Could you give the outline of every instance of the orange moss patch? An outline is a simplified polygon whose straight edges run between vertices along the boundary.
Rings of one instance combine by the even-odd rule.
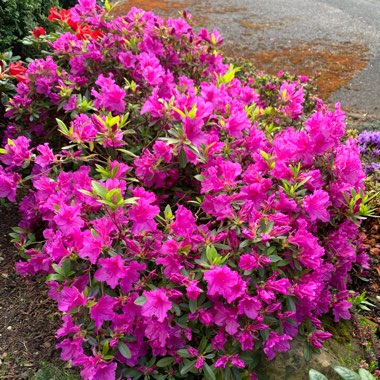
[[[190,2],[188,1],[177,2],[173,1],[157,0],[127,0],[127,1],[117,4],[113,12],[114,14],[119,15],[123,15],[127,13],[133,7],[139,8],[143,9],[147,11],[157,10],[158,9],[165,12],[167,15],[171,14],[172,15],[177,13],[177,11],[182,10],[189,6]]]
[[[249,20],[245,19],[239,21],[239,25],[243,28],[245,29],[257,31],[261,31],[267,29],[271,29],[284,27],[285,25],[284,23],[278,22],[274,25],[273,22],[268,21],[266,22],[253,22]]]
[[[367,66],[368,62],[367,55],[368,49],[364,46],[352,43],[342,44],[336,44],[319,41],[312,41],[310,42],[301,42],[288,48],[283,47],[279,47],[272,50],[261,50],[253,51],[236,47],[236,45],[228,45],[223,48],[224,54],[230,57],[240,57],[250,60],[257,68],[269,73],[276,73],[280,70],[286,71],[296,74],[311,76],[317,76],[316,81],[320,96],[326,99],[335,91],[348,83],[362,70]]]

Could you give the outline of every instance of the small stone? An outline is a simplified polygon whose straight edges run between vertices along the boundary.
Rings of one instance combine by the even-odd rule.
[[[12,326],[8,326],[7,329],[8,330],[12,330]]]

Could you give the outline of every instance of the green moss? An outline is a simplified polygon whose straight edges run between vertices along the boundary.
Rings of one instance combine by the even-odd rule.
[[[40,367],[41,367],[38,371],[33,377],[32,380],[79,380],[79,375],[72,370],[62,369],[50,363],[46,362],[41,362]]]
[[[353,327],[351,321],[342,320],[338,323],[334,323],[332,316],[325,316],[322,320],[323,325],[327,331],[333,334],[334,338],[337,342],[342,344],[351,342],[353,338]]]

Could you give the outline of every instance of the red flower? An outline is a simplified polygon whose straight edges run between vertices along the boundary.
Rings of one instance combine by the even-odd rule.
[[[33,29],[32,36],[36,39],[37,39],[41,36],[46,34],[46,30],[42,27],[36,27]]]
[[[99,37],[103,37],[104,35],[103,31],[99,30],[94,30],[91,35],[94,40],[95,38],[95,40],[99,38]]]
[[[49,20],[53,22],[55,21],[59,21],[68,24],[72,29],[72,30],[76,31],[78,27],[78,23],[72,20],[71,19],[71,14],[70,10],[62,9],[59,12],[56,7],[54,7],[50,9],[50,13],[48,17]]]
[[[54,7],[50,9],[50,13],[48,17],[48,20],[51,21],[60,21],[61,19],[61,15],[58,11],[56,7]]]
[[[77,31],[78,27],[78,23],[70,19],[67,22],[67,23],[71,28],[73,31]]]
[[[51,21],[59,21],[66,22],[70,19],[71,15],[70,10],[61,9],[59,12],[56,7],[54,7],[50,9],[50,13],[48,17],[48,20]]]
[[[26,70],[26,68],[22,66],[22,62],[20,61],[19,61],[15,63],[10,63],[9,68],[9,75],[12,76],[16,77],[17,80],[21,82],[26,82],[27,78],[24,74]]]
[[[77,30],[76,37],[81,40],[87,39],[90,37],[95,40],[100,37],[104,36],[104,33],[100,30],[92,30],[90,26],[88,25],[80,25]]]

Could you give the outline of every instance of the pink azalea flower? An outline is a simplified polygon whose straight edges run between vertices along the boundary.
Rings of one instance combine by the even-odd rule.
[[[130,219],[133,224],[131,230],[132,234],[138,234],[144,231],[147,232],[156,230],[157,223],[153,219],[158,215],[160,210],[158,206],[151,205],[155,200],[154,194],[146,192],[143,188],[135,188],[132,192],[135,197],[140,197],[136,204],[130,209],[129,214]]]
[[[175,221],[171,224],[172,232],[183,237],[187,237],[197,231],[197,226],[192,212],[181,205],[179,205],[177,210],[175,214]]]
[[[124,261],[120,256],[114,256],[114,257],[99,259],[98,263],[100,267],[94,274],[95,279],[102,282],[106,282],[112,289],[115,289],[119,282],[119,280],[123,278],[125,274],[125,270]]]
[[[143,271],[147,268],[145,263],[140,263],[136,261],[132,261],[130,262],[129,262],[125,269],[125,273],[120,283],[120,287],[122,290],[124,294],[126,294],[130,292],[133,287],[133,285],[137,283],[140,278],[140,274],[139,271]]]
[[[115,315],[113,308],[118,300],[110,296],[106,295],[101,297],[100,297],[98,301],[95,305],[91,307],[90,314],[91,318],[95,321],[96,328],[99,330],[104,321],[112,321]]]
[[[83,306],[86,304],[87,300],[79,291],[76,287],[68,287],[64,286],[59,295],[58,306],[58,310],[62,311],[63,312],[68,312],[73,308],[77,306]]]
[[[299,229],[294,235],[289,237],[288,240],[290,243],[295,245],[299,247],[300,251],[298,255],[298,259],[302,265],[308,268],[313,269],[317,269],[321,265],[322,261],[322,257],[325,253],[323,248],[318,244],[318,239],[313,235],[309,232],[304,229]]]
[[[56,345],[56,347],[61,349],[61,355],[60,355],[62,360],[67,361],[74,359],[76,359],[84,355],[84,353],[82,345],[83,339],[82,337],[79,337],[72,340],[70,339],[66,339]]]
[[[241,174],[242,170],[240,163],[233,163],[228,161],[218,160],[201,174],[205,178],[202,182],[202,188],[201,192],[206,193],[210,191],[217,191],[233,189],[237,184],[236,178]]]
[[[16,202],[16,195],[18,183],[19,182],[21,178],[19,174],[15,173],[8,173],[4,171],[2,167],[0,167],[0,198],[6,198],[11,202]]]
[[[329,339],[332,335],[331,333],[323,331],[315,331],[309,335],[308,340],[309,340],[311,345],[317,348],[321,349],[323,346],[323,342]]]
[[[96,264],[97,260],[100,255],[102,251],[103,246],[103,242],[102,239],[98,236],[92,236],[94,235],[90,231],[86,230],[83,234],[84,236],[84,240],[87,242],[83,246],[79,251],[78,255],[82,258],[88,258],[88,259],[91,263],[92,264]]]
[[[31,156],[31,150],[29,150],[30,139],[23,136],[21,136],[14,140],[9,140],[5,148],[6,153],[1,155],[0,156],[0,160],[6,165],[19,167],[23,165],[25,161],[29,160]]]
[[[79,333],[80,331],[80,327],[74,324],[73,321],[72,317],[70,314],[66,314],[62,316],[62,319],[63,323],[61,327],[61,328],[57,330],[55,336],[57,339],[67,335],[71,333]]]
[[[81,377],[85,380],[116,380],[116,375],[117,363],[113,362],[107,363],[103,361],[98,355],[98,357],[87,357],[83,362],[84,367],[81,371]]]
[[[157,289],[150,291],[145,291],[144,294],[146,298],[146,302],[142,307],[142,315],[146,317],[156,317],[159,322],[163,322],[166,319],[168,311],[171,309],[172,305],[167,296],[164,289]]]
[[[35,163],[41,167],[43,169],[44,169],[54,162],[55,158],[55,157],[51,149],[49,148],[48,143],[46,143],[42,145],[37,146],[37,151],[41,154],[35,157]]]
[[[282,111],[289,117],[293,119],[297,119],[302,113],[303,109],[302,105],[304,101],[304,93],[303,88],[299,86],[295,83],[285,83],[281,85],[280,90],[282,99],[286,104],[282,107]]]
[[[234,213],[233,209],[231,205],[232,200],[230,196],[223,194],[216,196],[212,196],[208,194],[204,198],[204,202],[202,203],[202,207],[205,212],[216,217],[218,220],[229,219],[234,219]]]
[[[199,296],[202,291],[197,285],[198,281],[191,281],[189,285],[186,288],[186,293],[189,299],[193,299],[196,300]]]
[[[243,351],[250,351],[253,349],[254,345],[254,341],[251,333],[247,332],[245,332],[240,334],[239,333],[238,340],[241,345]]]
[[[246,285],[241,278],[239,274],[231,269],[224,265],[225,266],[219,267],[215,267],[210,270],[204,273],[204,277],[208,285],[207,294],[211,296],[217,296],[219,295],[223,297],[230,303],[241,296],[245,292]]]
[[[280,293],[285,295],[289,294],[289,290],[291,286],[291,283],[288,278],[282,278],[278,280],[276,280],[276,276],[271,276],[273,277],[269,278],[265,285],[265,289]]]
[[[259,266],[259,264],[256,258],[250,254],[243,254],[240,258],[239,265],[238,265],[240,269],[247,271],[254,270],[252,269],[257,269]]]
[[[349,320],[351,319],[351,315],[349,311],[352,307],[352,303],[345,300],[341,300],[337,302],[333,304],[333,306],[334,322],[338,322],[342,319]]]
[[[261,303],[260,302],[257,298],[248,296],[246,296],[240,300],[238,308],[240,314],[244,314],[249,318],[253,320],[257,318],[259,311],[262,307]]]
[[[330,215],[327,209],[331,204],[328,193],[323,190],[315,190],[312,195],[306,196],[303,201],[303,207],[309,215],[311,221],[315,221],[320,220],[327,223],[330,219]]]
[[[65,205],[62,205],[54,219],[55,222],[62,232],[63,234],[68,235],[75,233],[79,230],[84,226],[84,222],[80,215],[81,211],[81,207],[78,205],[69,206]]]
[[[276,355],[277,352],[286,352],[290,350],[290,346],[289,341],[293,340],[292,339],[291,337],[285,334],[283,335],[278,335],[275,331],[271,331],[269,335],[269,337],[264,343],[264,351],[269,360],[273,360]]]
[[[112,78],[112,76],[108,77],[108,78],[101,74],[100,74],[96,82],[100,89],[99,92],[92,88],[91,94],[95,97],[94,106],[99,109],[104,107],[107,112],[112,112],[123,113],[125,110],[125,98],[126,94],[125,90],[118,86]]]

